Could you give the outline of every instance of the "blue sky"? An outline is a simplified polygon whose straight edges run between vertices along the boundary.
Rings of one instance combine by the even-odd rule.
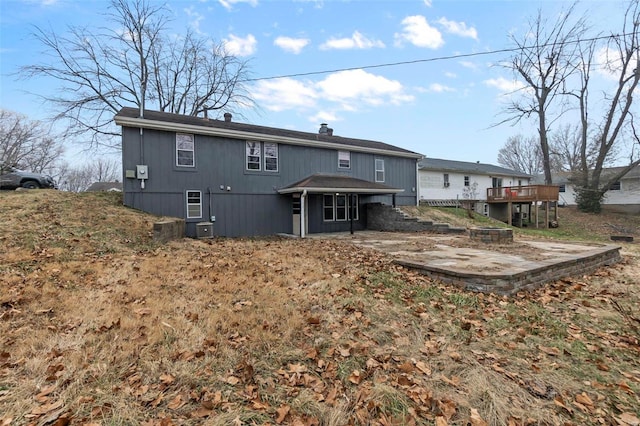
[[[336,135],[382,141],[421,153],[429,157],[497,164],[498,151],[510,136],[517,134],[535,135],[535,122],[514,127],[507,125],[491,127],[501,119],[500,112],[517,83],[510,72],[497,65],[506,55],[482,53],[513,47],[508,38],[510,33],[522,34],[539,8],[552,17],[571,5],[569,1],[483,0],[326,0],[322,1],[212,0],[169,0],[168,4],[173,13],[173,31],[179,32],[188,27],[226,45],[231,52],[250,61],[252,78],[259,79],[250,83],[250,90],[260,108],[256,111],[244,111],[245,120],[253,124],[315,132],[323,121],[328,123]],[[41,60],[42,48],[31,35],[34,26],[50,28],[62,35],[68,26],[103,26],[107,0],[0,0],[0,107],[22,113],[33,119],[42,119],[52,112],[36,97],[26,92],[49,93],[58,83],[42,79],[27,81],[15,77],[20,66]],[[604,30],[618,30],[621,26],[625,2],[619,0],[584,1],[578,6]],[[260,78],[309,73],[327,70],[334,72],[275,79]],[[68,157],[75,162],[78,146],[68,147]],[[362,67],[412,61],[416,63],[370,68]]]

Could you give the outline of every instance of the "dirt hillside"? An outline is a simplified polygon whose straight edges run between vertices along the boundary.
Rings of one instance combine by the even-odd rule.
[[[315,425],[637,425],[640,421],[640,321],[638,313],[640,254],[637,243],[623,245],[624,262],[595,273],[554,282],[541,290],[508,298],[459,291],[392,264],[391,259],[378,252],[355,247],[347,241],[272,238],[199,240],[185,239],[160,246],[151,240],[151,225],[158,218],[122,207],[117,194],[78,194],[44,191],[0,192],[0,425]],[[610,217],[579,225],[606,235],[614,221]],[[614,224],[631,227],[632,219]]]

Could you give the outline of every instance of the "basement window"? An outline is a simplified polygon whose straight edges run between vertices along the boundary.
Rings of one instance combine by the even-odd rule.
[[[196,218],[202,218],[202,195],[201,191],[187,190],[186,195],[187,219]]]

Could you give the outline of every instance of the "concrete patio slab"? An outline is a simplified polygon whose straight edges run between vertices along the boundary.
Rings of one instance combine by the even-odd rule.
[[[381,251],[391,255],[396,263],[416,270],[435,279],[475,291],[512,295],[519,291],[532,289],[561,278],[589,273],[600,267],[614,264],[620,260],[619,246],[593,243],[548,241],[544,240],[518,240],[510,244],[485,244],[472,241],[466,235],[440,235],[425,233],[402,233],[371,231],[361,231],[352,235],[347,233],[323,234],[322,238],[345,239],[359,246]]]

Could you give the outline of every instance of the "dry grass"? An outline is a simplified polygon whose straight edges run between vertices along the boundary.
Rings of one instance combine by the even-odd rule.
[[[186,239],[161,246],[153,243],[149,233],[154,217],[121,207],[116,195],[74,194],[50,191],[0,193],[0,425],[55,424],[155,425],[186,424],[300,424],[304,425],[389,424],[519,425],[524,424],[621,424],[640,415],[640,323],[638,319],[640,250],[634,244],[624,246],[625,262],[588,276],[559,281],[533,293],[507,298],[463,292],[434,282],[395,265],[383,254],[354,247],[347,242],[319,240],[251,239],[201,241]]]

